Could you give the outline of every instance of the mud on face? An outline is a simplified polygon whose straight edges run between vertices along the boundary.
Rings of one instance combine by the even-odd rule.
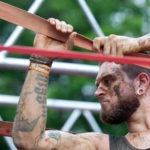
[[[139,100],[134,92],[131,92],[132,89],[134,91],[133,87],[129,87],[131,88],[127,90],[130,90],[129,94],[127,91],[126,95],[122,94],[120,90],[121,90],[120,84],[115,86],[113,87],[115,88],[113,88],[118,100],[118,102],[116,103],[111,104],[111,109],[109,111],[105,110],[102,110],[101,113],[101,117],[102,121],[108,124],[119,124],[123,122],[128,120],[131,116],[137,109],[139,106],[140,105]]]

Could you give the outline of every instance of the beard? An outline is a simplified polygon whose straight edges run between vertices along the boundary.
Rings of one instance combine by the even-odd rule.
[[[119,100],[117,104],[113,104],[111,105],[111,109],[109,110],[105,110],[105,108],[102,108],[102,111],[100,112],[101,116],[101,120],[105,123],[110,124],[119,124],[123,122],[128,120],[131,116],[137,109],[140,105],[139,100],[135,94],[133,92],[132,96],[131,94],[127,96],[121,96],[119,92],[119,87],[118,90],[116,93],[119,94],[118,98]]]

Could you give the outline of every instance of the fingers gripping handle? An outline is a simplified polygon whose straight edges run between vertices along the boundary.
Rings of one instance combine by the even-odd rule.
[[[67,41],[70,34],[68,33],[65,34],[57,31],[53,26],[50,26],[48,21],[40,17],[27,12],[19,8],[17,8],[15,7],[0,1],[0,19],[2,19],[4,20],[20,26],[24,27],[28,29],[45,35],[60,41],[65,42]],[[79,34],[77,34],[75,39],[74,40],[74,45],[85,49],[92,50],[93,50],[93,41]],[[140,54],[138,54],[138,56],[135,54],[134,54],[130,56],[134,56],[141,57],[143,56]]]
[[[66,42],[70,34],[68,33],[65,34],[57,31],[53,26],[50,26],[49,22],[46,20],[38,16],[32,14],[21,9],[10,5],[0,1],[0,19],[2,19],[4,20],[12,23],[23,27],[36,32],[43,34],[47,36],[63,42]],[[74,41],[74,45],[82,48],[92,50],[93,48],[93,44],[92,40],[89,39],[79,34],[78,33]]]

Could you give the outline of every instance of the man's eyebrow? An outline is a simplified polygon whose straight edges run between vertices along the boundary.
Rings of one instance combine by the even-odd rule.
[[[109,77],[113,77],[117,75],[115,74],[117,73],[118,76],[118,72],[115,72],[113,73],[107,74],[97,79],[96,78],[95,85],[98,86],[99,82],[104,79]]]
[[[105,78],[113,75],[111,74],[107,74],[103,76],[97,79],[96,78],[95,85],[98,86],[99,82]]]

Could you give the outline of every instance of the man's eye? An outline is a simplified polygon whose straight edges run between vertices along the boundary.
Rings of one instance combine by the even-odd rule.
[[[110,85],[113,81],[110,79],[105,79],[104,82],[105,85]]]
[[[96,83],[96,87],[100,86],[99,85],[99,83]]]

